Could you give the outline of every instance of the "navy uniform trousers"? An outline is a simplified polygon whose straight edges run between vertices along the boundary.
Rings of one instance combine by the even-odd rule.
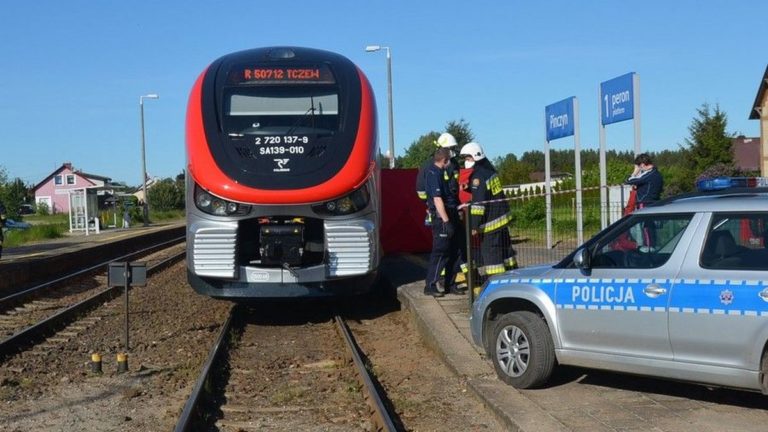
[[[454,230],[453,236],[449,236],[443,232],[444,221],[437,215],[433,213],[432,218],[433,222],[432,227],[432,239],[433,243],[426,280],[426,290],[437,290],[437,284],[440,278],[442,270],[445,270],[445,288],[448,289],[455,286],[455,278],[457,270],[457,264],[460,259],[461,249],[461,244],[464,240],[461,235],[463,231],[458,226],[461,222],[459,219],[456,209],[449,208],[447,211],[450,222],[453,224]]]

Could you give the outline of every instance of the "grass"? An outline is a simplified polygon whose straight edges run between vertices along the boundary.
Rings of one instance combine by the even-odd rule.
[[[5,232],[5,239],[3,243],[3,247],[13,247],[28,243],[51,239],[59,238],[63,236],[64,232],[68,230],[68,226],[64,223],[58,223],[56,224],[50,224],[34,225],[30,228],[25,230],[12,230]]]
[[[308,390],[307,388],[302,386],[296,385],[297,386],[289,385],[283,385],[274,392],[269,398],[270,402],[277,405],[284,405],[301,398],[307,394]]]
[[[9,230],[4,232],[5,236],[3,247],[16,247],[28,243],[38,242],[50,239],[62,238],[69,229],[68,213],[59,213],[52,215],[36,215],[38,214],[24,215],[22,220],[32,225],[29,229],[23,230]],[[152,222],[159,222],[171,220],[183,220],[186,213],[182,210],[156,211],[151,212],[151,216]],[[108,210],[101,212],[102,227],[106,227],[114,222],[113,212]],[[142,225],[141,218],[133,218],[131,226]],[[120,213],[117,218],[118,227],[122,226],[122,216]]]
[[[185,219],[185,210],[181,209],[179,210],[154,211],[150,210],[150,219],[154,222],[172,220]]]
[[[33,225],[56,224],[60,224],[64,225],[68,224],[68,215],[65,213],[60,213],[53,215],[38,215],[36,214],[24,215],[22,219],[23,221],[28,222]]]

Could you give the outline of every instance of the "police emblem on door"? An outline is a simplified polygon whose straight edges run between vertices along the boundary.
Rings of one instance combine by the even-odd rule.
[[[730,305],[733,301],[733,292],[729,290],[722,290],[720,294],[720,300],[722,304],[726,305]]]

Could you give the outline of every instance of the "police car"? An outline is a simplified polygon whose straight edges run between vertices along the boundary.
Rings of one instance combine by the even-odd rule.
[[[675,197],[634,212],[608,227],[557,264],[520,269],[491,277],[472,308],[471,329],[475,344],[484,347],[500,379],[520,389],[545,385],[556,364],[595,368],[757,391],[768,395],[768,178],[720,178],[699,183],[699,192]]]

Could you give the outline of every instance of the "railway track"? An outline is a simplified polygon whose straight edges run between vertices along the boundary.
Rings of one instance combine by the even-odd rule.
[[[395,422],[367,369],[358,346],[343,319],[337,315],[330,320],[302,324],[300,328],[294,325],[266,325],[245,322],[242,308],[234,307],[220,332],[175,428],[176,432],[207,430],[244,431],[268,429],[313,431],[360,430],[396,431]]]
[[[124,256],[117,259],[99,263],[9,296],[0,299],[0,361],[38,344],[44,351],[56,344],[68,341],[98,321],[100,317],[88,317],[77,319],[90,310],[119,295],[122,291],[122,287],[108,288],[104,270],[110,261],[128,261],[140,258],[148,263],[148,276],[156,273],[183,258],[185,254],[183,246],[178,244],[185,238],[181,237]]]

